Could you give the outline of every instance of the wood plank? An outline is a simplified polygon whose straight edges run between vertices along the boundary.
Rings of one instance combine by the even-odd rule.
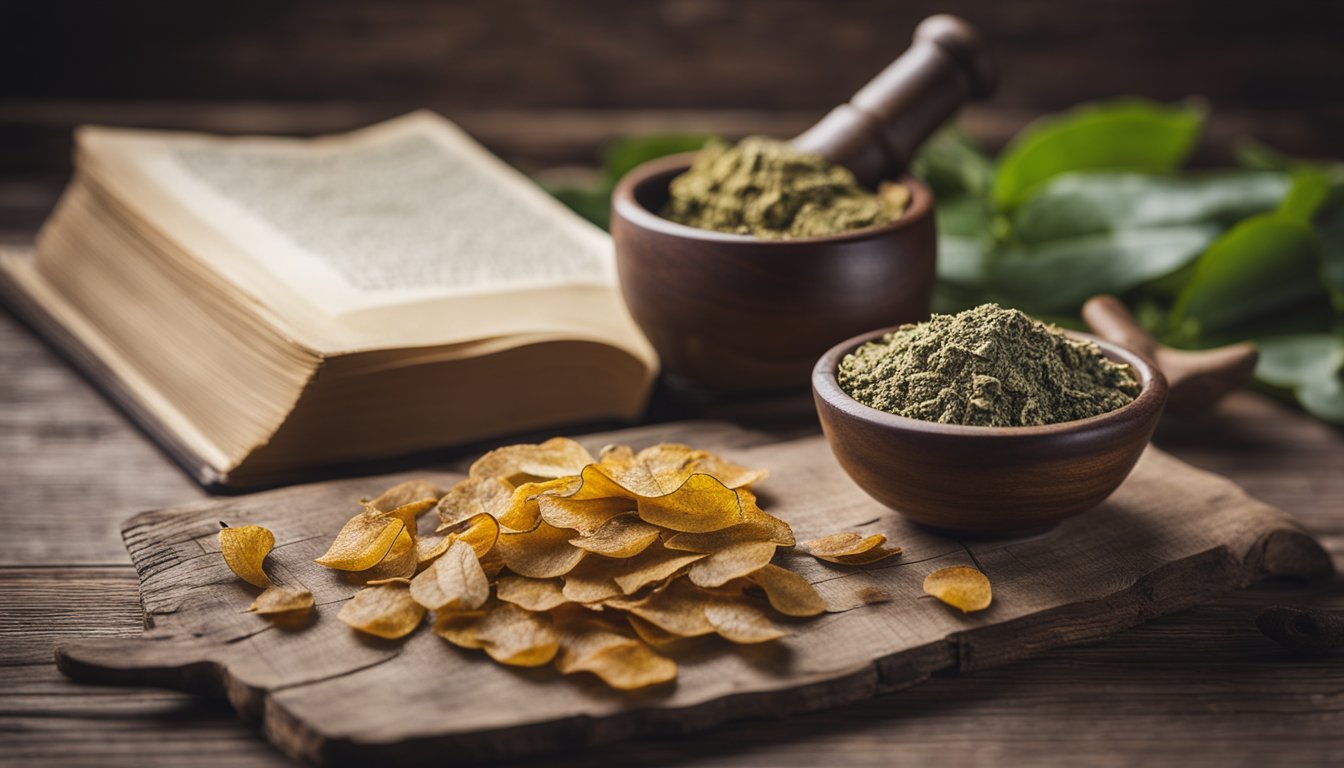
[[[867,606],[794,627],[796,635],[771,646],[685,655],[678,684],[637,697],[617,696],[591,680],[561,679],[548,669],[518,674],[474,654],[454,652],[431,633],[420,632],[403,643],[364,642],[320,608],[315,626],[300,632],[269,631],[264,619],[242,612],[252,595],[217,556],[217,520],[267,525],[279,536],[272,564],[313,591],[320,607],[339,603],[356,589],[311,563],[346,516],[350,499],[370,495],[405,476],[316,484],[143,515],[129,522],[124,533],[142,580],[142,596],[153,627],[142,640],[77,642],[60,647],[61,668],[78,679],[133,684],[151,683],[226,696],[240,712],[263,719],[263,728],[282,751],[312,762],[342,764],[384,757],[407,762],[428,761],[450,748],[462,761],[494,759],[646,734],[696,730],[745,716],[773,716],[828,707],[920,683],[936,670],[984,670],[1060,644],[1096,639],[1138,622],[1208,599],[1230,585],[1245,584],[1266,573],[1321,573],[1329,560],[1279,512],[1253,501],[1221,478],[1198,472],[1154,450],[1147,453],[1126,485],[1101,507],[1064,523],[1053,535],[1012,542],[961,543],[919,530],[863,496],[839,470],[820,436],[740,448],[759,440],[696,422],[647,428],[628,441],[618,433],[594,437],[595,442],[692,441],[750,466],[768,466],[775,474],[761,490],[768,509],[791,523],[802,540],[836,529],[881,530],[907,550],[901,560],[885,567],[843,572],[795,555],[784,560],[819,587],[832,605],[853,601],[855,594],[877,588],[896,597],[890,605]],[[921,597],[918,585],[926,571],[972,558],[995,580],[996,602],[988,612],[965,618]],[[453,476],[430,476],[445,487]]]

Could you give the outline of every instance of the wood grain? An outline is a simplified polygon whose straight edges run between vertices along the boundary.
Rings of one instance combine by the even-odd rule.
[[[1252,500],[1223,479],[1192,469],[1154,449],[1145,456],[1131,478],[1111,499],[1045,537],[966,544],[921,530],[867,498],[845,478],[820,436],[756,445],[762,435],[713,424],[687,422],[591,437],[589,443],[693,442],[749,466],[769,466],[774,477],[757,488],[768,510],[791,523],[801,541],[836,530],[882,531],[906,550],[894,564],[861,570],[829,567],[803,555],[783,554],[786,563],[817,585],[832,607],[854,609],[793,627],[796,635],[772,645],[747,648],[699,648],[677,657],[682,670],[676,685],[635,695],[614,694],[592,680],[563,678],[548,669],[519,673],[455,650],[425,631],[402,643],[372,642],[332,619],[333,608],[354,593],[355,587],[312,563],[361,496],[370,496],[406,475],[322,483],[144,514],[130,520],[122,531],[141,578],[141,594],[150,628],[140,640],[77,640],[58,647],[60,669],[82,681],[159,685],[226,697],[244,716],[260,718],[267,737],[289,755],[318,764],[352,764],[384,759],[404,764],[429,764],[449,750],[462,762],[494,760],[650,734],[693,731],[745,717],[771,717],[831,707],[918,684],[937,671],[987,669],[1056,646],[1094,639],[1272,574],[1314,577],[1330,571],[1329,559],[1286,515]],[[283,631],[245,610],[253,592],[230,573],[217,552],[218,519],[230,524],[263,524],[278,533],[271,564],[282,580],[310,588],[319,606],[316,623],[303,631]],[[939,566],[978,563],[995,582],[996,602],[989,610],[966,618],[920,595],[922,576]],[[859,607],[874,589],[891,596],[891,603]],[[445,487],[455,476],[429,476]]]

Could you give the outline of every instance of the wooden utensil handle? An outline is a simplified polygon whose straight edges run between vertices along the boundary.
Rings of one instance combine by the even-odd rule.
[[[968,99],[988,97],[996,88],[997,76],[990,52],[972,26],[953,15],[935,15],[918,25],[910,48],[844,104],[831,111],[822,120],[792,141],[799,150],[817,153],[852,170],[861,183],[870,187],[903,172],[920,144],[934,132]]]
[[[1155,342],[1139,324],[1124,304],[1114,296],[1104,295],[1090,298],[1082,307],[1082,318],[1089,328],[1100,337],[1154,360],[1156,348]]]

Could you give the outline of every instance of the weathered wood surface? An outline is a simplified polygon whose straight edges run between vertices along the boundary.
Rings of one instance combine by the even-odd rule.
[[[779,559],[814,583],[832,607],[854,609],[794,625],[794,636],[764,646],[736,648],[710,643],[676,656],[682,670],[675,684],[636,694],[614,694],[592,679],[562,677],[549,668],[522,673],[498,666],[479,653],[461,652],[424,630],[401,642],[371,642],[334,619],[335,611],[358,588],[314,563],[356,503],[407,476],[375,477],[316,484],[142,514],[127,522],[123,534],[139,574],[148,630],[142,639],[71,641],[56,650],[60,669],[78,680],[170,687],[223,696],[246,717],[258,718],[269,739],[288,755],[321,764],[437,763],[446,752],[465,763],[549,752],[647,734],[696,731],[727,721],[828,708],[915,685],[942,670],[972,673],[1055,647],[1100,637],[1270,575],[1320,577],[1331,571],[1329,557],[1284,514],[1248,497],[1229,482],[1150,449],[1125,485],[1110,500],[1042,537],[1006,542],[964,542],[928,533],[871,501],[842,473],[819,434],[781,443],[771,435],[713,422],[680,422],[588,437],[592,449],[612,441],[642,446],[659,441],[694,443],[749,466],[770,467],[773,477],[757,488],[767,510],[791,523],[801,541],[838,530],[885,533],[906,550],[898,560],[867,569],[833,567],[790,552]],[[268,620],[245,612],[256,591],[234,577],[217,553],[218,522],[265,525],[278,535],[270,567],[314,592],[319,608],[313,627],[279,632]],[[923,575],[945,565],[978,563],[995,584],[995,603],[984,613],[965,616],[921,595]],[[891,602],[857,607],[875,590],[892,596]],[[445,487],[460,476],[432,474]]]
[[[675,764],[703,766],[920,765],[1197,765],[1338,764],[1344,760],[1344,665],[1337,660],[1293,660],[1256,630],[1253,619],[1265,605],[1293,602],[1344,611],[1344,580],[1323,584],[1267,583],[1128,630],[1096,643],[1055,650],[1031,659],[965,676],[938,676],[910,690],[837,709],[778,721],[748,722],[695,735],[648,738],[528,764],[552,766]],[[11,319],[0,315],[0,693],[0,764],[83,766],[277,766],[287,764],[251,724],[240,723],[227,706],[170,690],[79,685],[63,677],[52,664],[53,642],[91,636],[135,637],[143,627],[135,574],[116,529],[135,511],[185,501],[201,492],[92,390]],[[1255,496],[1290,512],[1307,526],[1344,567],[1344,435],[1266,400],[1246,394],[1233,396],[1208,422],[1163,428],[1158,443],[1191,464],[1228,475]],[[10,230],[12,242],[32,235]]]

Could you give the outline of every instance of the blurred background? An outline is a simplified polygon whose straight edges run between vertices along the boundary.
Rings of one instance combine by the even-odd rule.
[[[993,151],[1033,117],[1094,99],[1134,94],[1166,101],[1202,96],[1213,110],[1195,164],[1227,163],[1239,137],[1248,136],[1298,156],[1339,155],[1344,128],[1344,3],[1325,1],[1130,0],[1113,2],[860,0],[451,0],[278,0],[211,3],[127,1],[114,3],[43,0],[0,5],[0,238],[29,242],[69,175],[70,128],[84,122],[227,132],[306,134],[351,129],[421,106],[444,112],[504,158],[529,171],[563,165],[597,165],[601,146],[616,135],[691,131],[733,136],[759,132],[786,135],[799,131],[850,94],[906,48],[916,22],[933,13],[952,12],[976,24],[993,44],[1003,83],[994,99],[965,111],[962,124],[971,136]]]

